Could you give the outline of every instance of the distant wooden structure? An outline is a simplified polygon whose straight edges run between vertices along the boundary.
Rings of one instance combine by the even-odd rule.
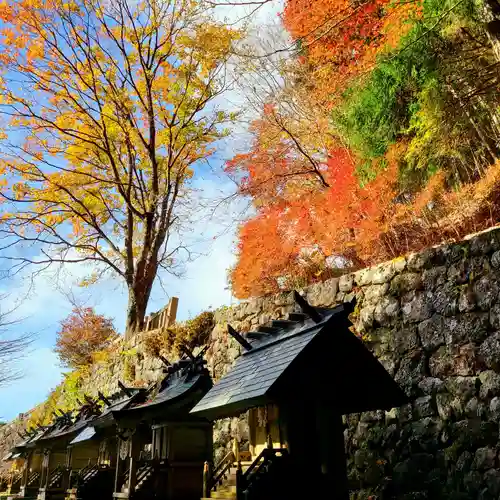
[[[332,309],[314,308],[295,292],[295,298],[300,312],[290,314],[287,320],[273,321],[271,326],[260,327],[259,331],[242,335],[229,328],[229,333],[241,344],[243,352],[232,368],[197,405],[191,413],[211,420],[235,416],[249,412],[251,462],[244,471],[234,454],[230,459],[238,464],[233,498],[249,500],[275,500],[297,498],[348,500],[348,492],[342,415],[378,409],[388,409],[406,404],[407,397],[384,368],[359,339],[350,330],[351,323],[348,318],[353,309],[353,304],[345,304]],[[205,497],[224,482],[220,470],[230,471],[232,464],[218,465],[218,476],[207,474]]]
[[[159,311],[151,314],[145,317],[143,329],[136,334],[157,330],[161,330],[169,327],[175,324],[179,299],[176,297],[171,297],[167,305]],[[125,339],[128,340],[135,334],[132,333],[125,333]]]
[[[176,319],[177,312],[179,299],[176,297],[172,297],[164,308],[157,312],[150,315],[145,318],[145,326],[143,331],[145,332],[158,329],[167,328],[175,323]]]

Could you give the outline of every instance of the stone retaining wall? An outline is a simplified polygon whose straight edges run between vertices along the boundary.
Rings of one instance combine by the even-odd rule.
[[[500,494],[500,445],[499,440],[500,396],[500,229],[473,236],[461,243],[445,245],[306,288],[303,292],[314,306],[330,306],[357,297],[357,307],[351,318],[356,331],[414,402],[402,408],[346,416],[345,440],[348,457],[349,478],[353,499],[432,499],[436,498],[477,499],[498,499]],[[225,333],[228,321],[238,330],[248,330],[291,311],[294,306],[289,293],[256,299],[233,308],[219,311],[208,354],[211,368],[216,377],[224,373],[238,353],[238,347]],[[240,420],[217,422],[215,441],[221,447],[230,436],[247,436]]]
[[[465,241],[434,248],[306,288],[302,291],[312,305],[330,307],[357,297],[357,306],[351,318],[357,333],[412,399],[412,403],[402,408],[345,416],[345,436],[352,499],[371,499],[498,498],[500,494],[500,448],[499,439],[500,403],[500,229],[495,229],[472,237]],[[216,381],[227,371],[239,353],[239,345],[226,334],[228,322],[239,331],[248,331],[273,319],[281,318],[294,309],[291,293],[283,293],[249,301],[230,308],[225,307],[216,311],[216,325],[209,340],[208,365]],[[113,391],[127,364],[134,363],[136,383],[148,382],[161,377],[161,362],[147,358],[139,336],[120,355],[94,368],[85,383],[90,393]],[[231,437],[237,437],[245,444],[248,432],[244,417],[216,422],[214,440],[218,457],[227,449]]]

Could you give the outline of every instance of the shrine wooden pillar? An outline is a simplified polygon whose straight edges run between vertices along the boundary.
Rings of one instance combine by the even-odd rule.
[[[70,488],[72,466],[72,455],[73,447],[68,445],[66,452],[66,456],[65,471],[64,469],[61,482],[61,486],[64,492]]]
[[[319,461],[320,469],[320,489],[319,494],[321,499],[349,500],[346,460],[344,437],[344,428],[342,416],[330,405],[321,403],[316,405],[316,434],[315,438],[318,446]]]
[[[49,454],[49,459],[47,465],[46,471],[45,480],[43,488],[43,495],[42,495],[40,500],[45,500],[46,498],[47,492],[49,488],[50,478],[50,451]]]
[[[129,458],[129,472],[127,489],[129,494],[129,497],[133,496],[135,489],[137,477],[137,461],[139,457],[140,447],[139,437],[136,432],[130,439]]]
[[[51,450],[47,449],[43,451],[43,458],[40,477],[40,483],[39,485],[40,489],[45,488],[46,488],[49,478],[49,471],[50,455],[50,451]]]
[[[115,475],[114,488],[114,492],[117,493],[120,488],[120,479],[123,473],[123,461],[121,457],[121,453],[124,441],[120,438],[117,438],[117,443],[116,464]]]
[[[319,475],[318,467],[317,444],[315,432],[315,423],[314,408],[305,404],[296,404],[294,401],[279,405],[279,414],[284,428],[283,430],[285,443],[290,455],[291,484],[293,484],[293,490],[299,498],[319,498],[316,489]]]
[[[66,467],[69,469],[73,468],[72,467],[72,462],[73,448],[72,446],[68,446],[67,448],[66,457]]]
[[[50,478],[50,456],[51,454],[50,449],[47,456],[47,462],[46,469],[45,478],[43,486],[46,489],[48,489]]]
[[[27,454],[27,456],[25,460],[25,467],[23,473],[23,475],[21,487],[21,493],[24,493],[28,484],[29,477],[30,473],[31,464],[32,464],[33,451],[32,451]]]

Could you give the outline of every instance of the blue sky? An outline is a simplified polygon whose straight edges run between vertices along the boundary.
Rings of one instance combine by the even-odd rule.
[[[62,369],[53,351],[59,322],[71,312],[72,307],[68,293],[81,304],[94,307],[97,312],[112,318],[118,332],[123,332],[125,323],[128,291],[122,282],[110,278],[88,288],[82,288],[77,284],[93,270],[86,264],[72,264],[42,272],[33,282],[29,268],[26,275],[0,281],[0,312],[15,309],[13,317],[21,321],[10,329],[9,334],[26,333],[34,334],[35,340],[24,358],[18,361],[16,368],[23,374],[22,378],[0,388],[0,420],[7,421],[28,410],[44,400],[48,394],[61,380]],[[189,233],[183,237],[183,242],[191,245],[191,251],[198,254],[194,261],[185,264],[185,273],[180,278],[163,273],[155,285],[148,307],[148,312],[157,311],[167,304],[171,296],[179,296],[178,320],[185,320],[207,309],[229,304],[233,301],[227,282],[227,272],[235,260],[234,251],[235,235],[238,223],[246,211],[248,201],[236,198],[222,204],[216,203],[235,192],[236,185],[222,173],[223,162],[232,156],[245,141],[245,132],[242,128],[234,137],[219,144],[219,150],[210,160],[210,168],[205,164],[200,165],[194,182],[196,209],[189,227]],[[31,257],[37,259],[36,251]],[[227,107],[229,102],[220,103]],[[211,210],[217,204],[217,211]]]
[[[24,299],[16,311],[16,316],[24,318],[12,331],[36,333],[36,340],[24,358],[17,363],[23,374],[22,378],[0,389],[0,420],[9,420],[28,410],[45,399],[51,389],[60,382],[62,370],[53,349],[59,321],[71,311],[71,305],[62,292],[53,275],[47,274],[37,279],[28,297]],[[158,310],[168,302],[169,296],[179,296],[178,319],[183,320],[191,317],[204,310],[225,304],[229,305],[233,299],[227,287],[226,270],[234,261],[233,243],[235,230],[229,230],[214,240],[203,245],[204,255],[188,265],[187,272],[183,278],[165,277],[164,290],[159,285],[155,287],[149,307],[150,311]],[[73,288],[74,293],[99,312],[114,318],[117,329],[123,332],[127,298],[126,290],[120,283],[109,281],[94,286],[88,289]],[[12,292],[10,298],[24,297],[25,287],[22,283],[18,283],[18,288]],[[221,230],[227,227],[221,222],[214,222],[211,232],[216,228]],[[71,284],[71,275],[66,277],[67,286]],[[72,277],[79,271],[73,269]]]

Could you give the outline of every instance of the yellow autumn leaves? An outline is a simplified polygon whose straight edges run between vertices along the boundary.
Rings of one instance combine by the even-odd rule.
[[[230,56],[233,44],[242,34],[213,20],[206,6],[197,1],[174,0],[170,1],[86,0],[9,0],[4,8],[0,7],[0,42],[4,50],[0,62],[0,117],[4,127],[0,144],[0,168],[9,180],[0,192],[3,196],[4,220],[21,244],[34,231],[48,256],[71,250],[103,264],[128,282],[151,286],[159,265],[172,263],[172,253],[166,247],[171,229],[183,218],[179,215],[179,200],[186,211],[190,201],[189,180],[198,173],[199,162],[212,154],[217,142],[227,134],[227,125],[237,116],[229,110],[219,110],[214,100],[227,89],[225,65]]]

